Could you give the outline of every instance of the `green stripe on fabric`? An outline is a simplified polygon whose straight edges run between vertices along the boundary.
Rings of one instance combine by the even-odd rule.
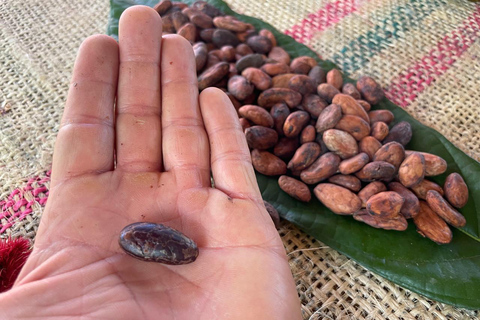
[[[443,6],[447,5],[447,1],[439,0],[421,1],[413,0],[404,4],[394,7],[388,15],[376,25],[373,29],[351,41],[336,54],[331,58],[335,63],[340,66],[345,73],[350,74],[363,67],[369,60],[372,57],[382,50],[387,48],[394,40],[405,36],[404,34],[410,30],[422,27],[422,21],[434,11]]]

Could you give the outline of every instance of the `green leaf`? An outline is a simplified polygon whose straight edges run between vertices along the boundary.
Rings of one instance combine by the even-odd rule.
[[[263,197],[277,208],[282,217],[298,226],[307,233],[358,262],[365,267],[401,286],[435,300],[456,306],[474,309],[480,309],[480,164],[463,153],[438,132],[419,123],[406,112],[386,99],[374,108],[391,110],[395,115],[396,122],[406,120],[412,125],[413,137],[407,148],[432,153],[442,157],[448,162],[448,172],[432,179],[442,186],[447,175],[453,171],[461,174],[469,187],[469,201],[465,207],[460,210],[467,220],[467,224],[463,229],[453,229],[453,241],[447,245],[438,245],[418,234],[412,222],[405,232],[379,230],[372,228],[347,216],[335,215],[314,198],[309,204],[301,203],[290,197],[278,187],[277,179],[257,174],[257,179]],[[215,0],[207,1],[227,13],[252,24],[258,29],[269,29],[274,33],[280,46],[287,50],[292,57],[303,55],[315,57],[326,71],[337,66],[327,61],[321,61],[313,51],[258,19],[234,13],[223,1]],[[111,10],[108,31],[111,36],[118,36],[118,19],[125,8],[135,4],[155,5],[158,1],[145,0],[111,0]],[[194,0],[182,1],[191,4]],[[345,78],[349,83],[354,80]]]

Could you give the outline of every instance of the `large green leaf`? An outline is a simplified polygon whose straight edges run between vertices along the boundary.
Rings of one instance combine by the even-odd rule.
[[[461,307],[476,309],[480,307],[480,164],[463,153],[438,132],[421,124],[402,109],[386,99],[375,108],[386,108],[394,113],[397,121],[407,120],[413,127],[413,138],[407,148],[428,152],[442,156],[448,163],[448,172],[432,179],[442,185],[447,174],[453,172],[460,172],[470,189],[469,202],[461,211],[467,219],[467,224],[464,228],[453,230],[453,240],[450,244],[440,246],[427,239],[423,238],[416,232],[412,223],[405,232],[387,231],[372,228],[349,217],[335,215],[316,200],[306,204],[296,201],[279,189],[276,179],[258,174],[257,178],[263,197],[278,209],[282,217],[290,221],[312,236],[348,256],[367,268],[404,287],[438,301]],[[327,61],[321,61],[313,51],[276,30],[271,26],[255,18],[236,14],[221,0],[209,0],[208,2],[228,13],[244,21],[251,23],[258,29],[265,28],[271,30],[276,35],[279,45],[286,49],[292,57],[303,55],[315,57],[321,66],[328,70],[337,66]],[[154,0],[111,0],[111,10],[108,33],[116,37],[118,30],[118,19],[125,8],[135,4],[143,4],[152,6],[158,2]],[[191,4],[195,0],[188,0],[183,2]],[[346,82],[352,80],[345,77]]]

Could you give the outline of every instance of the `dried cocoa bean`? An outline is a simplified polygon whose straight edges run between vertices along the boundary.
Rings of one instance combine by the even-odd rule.
[[[240,43],[236,48],[236,53],[243,57],[244,56],[251,54],[254,54],[252,49],[246,44],[244,43]],[[262,65],[255,66],[257,65],[248,65],[244,67],[244,69],[247,67],[259,67]],[[260,56],[262,59],[262,64],[263,62],[263,57],[261,54]]]
[[[290,89],[284,88],[271,88],[264,91],[259,95],[258,100],[258,104],[263,107],[269,107],[277,103],[284,102],[291,108],[295,107],[295,106],[299,105],[302,99],[302,95],[299,93]]]
[[[369,161],[369,157],[366,153],[362,152],[348,159],[344,160],[340,163],[339,168],[340,173],[346,175],[357,172],[359,170],[365,166]]]
[[[176,31],[178,32],[181,28],[183,26],[187,23],[190,22],[188,17],[181,12],[179,11],[178,11],[171,14],[172,20],[172,22]]]
[[[259,35],[262,36],[263,36],[269,39],[273,47],[277,46],[277,42],[275,37],[272,32],[266,29],[263,29],[259,31]]]
[[[403,146],[397,142],[391,142],[384,145],[379,149],[378,149],[373,158],[373,161],[385,161],[390,163],[394,166],[397,171],[405,158],[405,151]]]
[[[308,94],[303,97],[302,104],[303,109],[308,112],[313,119],[317,119],[322,111],[328,106],[327,102],[325,101],[317,95],[315,94]]]
[[[356,85],[358,90],[361,94],[364,99],[371,104],[376,104],[380,102],[384,97],[384,93],[382,89],[378,83],[372,78],[367,76],[363,76],[358,80]]]
[[[407,221],[402,215],[398,215],[394,217],[386,217],[375,215],[371,215],[366,209],[362,209],[353,214],[353,217],[355,220],[363,222],[375,228],[379,228],[387,230],[403,231],[407,229],[408,225]]]
[[[279,157],[285,160],[289,160],[292,158],[296,151],[299,145],[299,141],[298,138],[290,138],[282,137],[275,146],[274,149],[274,154]]]
[[[272,48],[272,43],[269,38],[259,35],[254,35],[256,36],[252,36],[247,39],[247,44],[251,47],[253,51],[262,54],[268,54]]]
[[[235,35],[235,34],[228,30],[222,29],[216,29],[213,33],[212,38],[212,42],[219,48],[220,48],[226,45],[230,45],[236,47],[239,43],[239,41]]]
[[[394,115],[391,111],[387,110],[373,110],[367,113],[370,119],[370,123],[372,124],[379,121],[384,122],[388,125],[389,124],[394,120]]]
[[[198,78],[198,86],[200,91],[206,88],[214,85],[229,73],[229,64],[225,62],[220,62],[209,68],[204,71]]]
[[[349,190],[343,187],[328,183],[322,183],[317,185],[314,189],[314,193],[317,198],[328,208],[332,211],[337,214],[344,215],[351,215],[361,209],[361,201],[359,197]]]
[[[247,119],[256,125],[272,128],[274,124],[274,121],[272,117],[269,112],[265,110],[265,109],[255,105],[244,105],[238,109],[239,115]]]
[[[371,125],[371,130],[370,135],[380,141],[384,140],[387,135],[388,135],[389,131],[388,125],[384,122],[379,121],[375,122]]]
[[[195,54],[196,68],[197,72],[203,69],[207,61],[207,56],[208,52],[206,44],[202,42],[198,42],[193,45],[194,56]]]
[[[336,104],[340,106],[342,110],[342,113],[346,115],[352,115],[357,116],[368,122],[370,121],[369,117],[367,113],[363,108],[355,99],[350,96],[345,94],[339,93],[339,94],[335,95],[332,101],[333,104]]]
[[[290,79],[288,85],[289,88],[293,90],[298,92],[303,95],[314,93],[316,90],[313,80],[309,77],[305,75],[296,75]]]
[[[300,144],[305,144],[303,143],[311,142],[315,141],[316,133],[315,127],[311,125],[307,125],[302,131],[300,135]]]
[[[351,115],[344,115],[338,122],[335,126],[336,129],[342,130],[350,134],[358,141],[369,135],[370,131],[370,126],[368,122],[357,116]]]
[[[228,46],[223,46],[220,50],[221,52],[222,60],[227,62],[231,62],[235,61],[235,58],[236,52],[234,47],[230,46],[226,45]],[[235,67],[236,70],[235,64],[232,65]]]
[[[391,164],[387,162],[383,161],[374,161],[365,165],[361,170],[356,173],[356,175],[360,180],[368,182],[370,181],[374,181],[378,180],[387,182],[392,180],[395,174],[395,167]]]
[[[272,80],[270,76],[269,76],[261,70],[256,68],[255,68],[250,67],[246,69],[241,73],[243,77],[244,77],[249,81],[259,90],[265,90],[271,87],[272,83]]]
[[[345,83],[342,88],[342,93],[352,96],[353,98],[357,100],[361,99],[361,95],[360,94],[356,88],[354,84],[350,83]]]
[[[154,6],[153,9],[158,12],[160,16],[164,15],[172,6],[172,2],[169,0],[165,0],[161,1]]]
[[[185,23],[177,32],[177,34],[183,37],[191,43],[193,44],[195,42],[196,36],[196,26],[191,23]]]
[[[352,191],[357,192],[361,189],[361,181],[357,178],[355,176],[349,175],[338,174],[331,176],[328,180],[328,182],[344,187]]]
[[[311,199],[311,193],[307,185],[300,181],[288,176],[284,175],[279,178],[278,183],[281,189],[292,197],[300,201],[305,202],[309,202]]]
[[[341,90],[341,89],[343,85],[343,80],[341,72],[337,69],[333,69],[329,71],[326,76],[327,83],[331,85],[337,89],[337,90]]]
[[[446,199],[450,202],[450,204],[457,208],[462,208],[467,204],[469,195],[467,186],[465,182],[461,176],[457,173],[452,173],[446,177],[444,187],[444,191]]]
[[[290,69],[288,65],[283,63],[275,62],[271,62],[273,63],[267,63],[262,66],[261,69],[263,71],[267,74],[273,77],[274,76],[281,74],[289,73]]]
[[[397,124],[390,129],[389,133],[383,142],[384,144],[392,141],[396,141],[400,143],[404,146],[406,146],[410,141],[412,137],[412,131],[410,123],[406,122],[407,121],[402,121]]]
[[[332,104],[328,106],[323,110],[322,111],[318,117],[315,127],[317,132],[322,133],[326,130],[334,128],[340,119],[341,119],[342,115],[340,106],[333,104]]]
[[[363,107],[366,112],[369,112],[371,109],[371,105],[367,102],[363,100],[357,100],[358,103]]]
[[[318,65],[313,67],[312,68],[309,72],[308,75],[314,82],[316,87],[321,84],[326,82],[326,74],[324,70],[319,66]]]
[[[207,43],[211,43],[213,38],[213,35],[216,29],[212,28],[208,28],[210,29],[204,29],[200,31],[199,35],[202,40]]]
[[[406,157],[399,167],[398,174],[399,181],[406,187],[409,188],[414,186],[421,182],[424,178],[425,174],[425,159],[420,153],[414,152],[407,157]]]
[[[373,159],[376,152],[380,149],[382,145],[378,140],[371,136],[365,136],[359,143],[359,151],[362,152],[366,153],[368,155],[370,159]]]
[[[264,205],[274,224],[276,229],[279,229],[280,227],[280,217],[278,211],[271,204],[264,200]]]
[[[272,87],[277,88],[287,88],[289,87],[288,84],[291,78],[297,75],[292,73],[288,73],[286,74],[281,74],[273,77],[272,80]]]
[[[288,107],[285,103],[280,103],[273,105],[270,111],[270,115],[271,115],[274,121],[274,128],[280,136],[284,136],[283,126],[285,122],[285,121],[290,113],[290,109]]]
[[[248,54],[243,57],[237,61],[236,65],[236,69],[241,73],[242,72],[246,69],[250,67],[255,68],[259,68],[263,65],[264,61],[263,55],[259,54]]]
[[[286,163],[279,158],[273,154],[267,151],[262,151],[257,149],[253,149],[251,153],[252,164],[256,171],[262,174],[269,176],[283,175],[287,172],[287,168]]]
[[[376,194],[372,196],[367,200],[366,207],[367,210],[370,214],[375,215],[387,217],[393,217],[398,216],[403,205],[405,200],[401,195],[395,192],[391,191],[385,191]]]
[[[268,149],[272,147],[277,143],[278,139],[278,135],[276,131],[272,129],[266,127],[260,126],[251,126],[245,130],[245,134],[246,138],[248,144],[251,149],[258,149],[263,150]]]
[[[426,195],[429,190],[434,190],[438,192],[443,196],[443,189],[437,184],[433,182],[426,179],[423,179],[420,183],[411,187],[411,189],[419,199],[423,199],[424,200],[426,199]]]
[[[430,208],[449,224],[455,227],[461,227],[465,226],[466,222],[465,217],[451,206],[437,191],[433,190],[429,190],[426,196],[426,200]]]
[[[298,136],[301,132],[308,124],[310,117],[308,113],[304,111],[297,111],[290,113],[284,123],[283,130],[286,137],[292,138]]]
[[[228,90],[235,98],[239,100],[243,100],[253,93],[254,89],[254,87],[245,77],[237,75],[231,77],[228,82]]]
[[[301,180],[308,184],[315,184],[319,182],[327,179],[333,175],[337,172],[340,161],[340,157],[332,152],[327,152],[321,156],[308,167],[301,172],[300,176]]]
[[[200,11],[199,11],[188,15],[188,16],[190,20],[193,24],[199,28],[203,29],[212,28],[213,26],[213,19],[209,16]]]
[[[434,176],[439,175],[445,172],[447,168],[447,162],[442,158],[436,155],[424,152],[414,151],[410,150],[406,150],[405,152],[406,156],[410,156],[409,155],[414,152],[417,152],[423,155],[425,159],[425,176]]]
[[[418,213],[420,209],[419,203],[418,199],[413,192],[406,188],[399,182],[392,182],[388,184],[388,189],[397,193],[403,197],[405,201],[400,211],[401,214],[407,219],[415,217]]]
[[[302,74],[308,74],[311,69],[316,66],[317,66],[317,63],[315,59],[311,57],[307,56],[301,56],[292,60],[290,64],[290,67],[293,73]]]
[[[323,140],[327,148],[338,155],[343,159],[347,159],[352,157],[358,154],[358,146],[355,138],[348,133],[344,131],[335,129],[327,129],[323,134]]]
[[[286,167],[292,171],[299,171],[303,170],[308,167],[320,156],[321,148],[317,143],[313,142],[309,142],[301,145],[296,151],[294,155]]]
[[[427,237],[438,244],[446,244],[451,242],[452,238],[452,233],[450,229],[443,219],[440,218],[428,205],[425,201],[420,201],[420,210],[418,215],[413,218],[415,224],[417,228],[417,232],[423,236],[423,237]]]
[[[379,181],[374,181],[365,186],[364,188],[359,191],[358,195],[362,202],[362,207],[366,207],[367,203],[368,200],[374,195],[387,190],[385,184]]]
[[[247,30],[248,28],[248,24],[243,22],[236,19],[232,16],[219,16],[221,17],[216,17],[213,19],[213,23],[217,28],[222,29],[223,29],[234,32],[243,32]]]
[[[222,16],[223,14],[221,11],[212,5],[209,4],[205,1],[197,1],[192,4],[192,8],[194,8],[201,11],[202,12],[213,18],[217,17],[218,16]]]
[[[290,57],[289,55],[282,47],[274,46],[271,50],[269,54],[268,53],[268,58],[276,61],[280,63],[285,63],[283,64],[289,65],[290,63]]]
[[[321,83],[317,88],[317,92],[320,97],[329,103],[332,103],[332,101],[336,95],[340,93],[340,91],[331,85],[327,83]]]
[[[162,28],[163,32],[171,33],[175,33],[177,32],[174,26],[173,22],[172,15],[167,15],[162,17]]]

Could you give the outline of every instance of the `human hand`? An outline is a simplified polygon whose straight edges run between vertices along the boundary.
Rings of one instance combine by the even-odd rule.
[[[127,9],[120,19],[119,44],[107,36],[92,36],[82,44],[75,65],[69,93],[55,148],[49,199],[37,234],[34,249],[11,290],[0,295],[0,309],[12,319],[33,318],[144,319],[300,319],[300,306],[283,245],[264,206],[256,181],[247,145],[234,109],[226,95],[217,89],[206,89],[198,96],[193,50],[187,41],[177,35],[162,36],[160,16],[150,8],[138,6]],[[124,226],[139,220],[165,224],[183,232],[197,243],[200,253],[196,261],[189,265],[173,266],[143,262],[129,256],[120,249],[118,242],[119,233]],[[215,188],[211,187],[210,172],[215,180]]]

